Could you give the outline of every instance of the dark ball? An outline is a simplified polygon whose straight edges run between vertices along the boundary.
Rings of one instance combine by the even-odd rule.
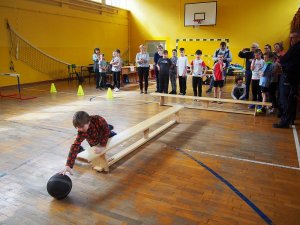
[[[59,199],[64,199],[70,192],[72,188],[72,182],[69,176],[60,174],[56,174],[50,178],[47,184],[47,190],[50,195],[55,198],[61,200]]]

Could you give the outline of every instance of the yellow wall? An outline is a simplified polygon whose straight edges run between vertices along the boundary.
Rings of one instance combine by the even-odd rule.
[[[26,0],[0,0],[0,7],[0,72],[9,72],[9,37],[5,20],[7,19],[16,31],[31,43],[47,53],[63,61],[80,65],[86,65],[92,63],[91,57],[95,47],[100,47],[102,52],[106,54],[108,60],[110,60],[112,51],[118,47],[124,53],[128,48],[128,12],[120,9],[117,15],[112,15],[104,13],[100,14],[71,9],[68,5],[58,6],[52,5]],[[28,83],[48,80],[53,79],[46,74],[41,73],[31,68],[22,62],[14,60],[14,63],[16,72],[21,74],[21,83]],[[12,78],[6,78],[0,75],[0,86],[14,85],[17,82]]]
[[[243,64],[242,60],[238,58],[238,51],[245,47],[249,47],[253,41],[258,42],[262,48],[264,44],[269,43],[272,45],[279,41],[284,41],[287,48],[288,44],[288,38],[290,23],[300,4],[299,0],[237,0],[217,0],[217,26],[203,26],[198,29],[191,27],[184,27],[184,4],[192,2],[205,2],[197,0],[156,0],[154,4],[154,0],[131,0],[129,6],[131,10],[130,19],[130,56],[132,60],[138,50],[138,46],[146,40],[167,40],[167,48],[169,51],[175,48],[176,38],[229,38],[230,48],[233,54],[233,62]],[[190,53],[194,53],[196,49],[201,48],[202,43],[189,47],[193,49],[186,49]],[[210,52],[204,51],[203,54],[211,55],[217,49],[211,48]]]

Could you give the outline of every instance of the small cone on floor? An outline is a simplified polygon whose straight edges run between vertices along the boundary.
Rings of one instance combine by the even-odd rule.
[[[107,99],[113,99],[114,97],[113,98],[113,93],[111,89],[112,88],[108,88],[106,96]]]
[[[56,87],[55,87],[54,83],[51,84],[50,93],[57,93]]]
[[[84,92],[82,87],[83,86],[79,85],[77,95],[80,96],[84,96]]]

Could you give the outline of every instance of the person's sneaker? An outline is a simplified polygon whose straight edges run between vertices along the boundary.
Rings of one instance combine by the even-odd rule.
[[[145,92],[141,91],[140,90],[140,94],[143,94]]]
[[[147,91],[145,91],[144,94],[147,94]]]
[[[273,124],[273,128],[289,128],[289,125],[277,124]]]
[[[109,138],[113,137],[114,136],[118,134],[113,131],[110,131]]]
[[[249,104],[248,109],[254,109],[255,107],[255,105],[250,105]]]
[[[217,103],[217,99],[217,97],[215,97],[216,100],[212,101],[212,103]]]
[[[275,109],[271,107],[271,108],[268,109],[268,113],[271,114],[273,114],[275,110]]]
[[[117,88],[116,87],[114,91],[117,92],[119,92],[121,90]]]

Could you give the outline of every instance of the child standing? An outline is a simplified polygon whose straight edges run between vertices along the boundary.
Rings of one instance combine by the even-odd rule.
[[[113,77],[114,85],[114,91],[117,92],[120,90],[120,78],[121,64],[121,60],[119,56],[118,58],[118,54],[117,51],[114,51],[113,53],[113,57],[110,63],[112,66]]]
[[[218,59],[216,63],[214,64],[213,69],[214,87],[214,97],[219,99],[222,98],[222,91],[224,84],[224,75],[223,70],[225,69],[226,65],[223,61],[223,59],[224,55],[220,53],[218,56]],[[220,104],[223,102],[217,102]]]
[[[169,51],[165,50],[163,52],[163,58],[159,59],[157,64],[159,72],[159,91],[160,93],[164,93],[168,94],[169,76],[170,66],[171,68],[172,63],[170,59],[168,57],[168,52]]]
[[[93,70],[95,72],[96,82],[96,89],[99,88],[100,73],[99,72],[99,62],[100,54],[100,50],[99,48],[95,48],[94,50],[94,54],[92,55],[93,63],[94,61]]]
[[[191,73],[193,77],[192,81],[193,87],[194,96],[198,96],[201,97],[202,95],[202,77],[206,75],[207,69],[206,65],[202,59],[201,58],[202,52],[201,50],[197,50],[195,53],[196,57],[191,63]]]
[[[100,54],[99,66],[100,78],[100,82],[99,80],[100,84],[99,82],[100,89],[104,88],[105,90],[106,86],[106,76],[107,68],[108,64],[105,59],[104,54]]]
[[[174,49],[172,51],[172,57],[170,59],[172,63],[170,70],[170,74],[169,74],[172,90],[169,94],[177,94],[177,87],[176,82],[177,74],[177,70],[176,66],[178,58],[177,57],[177,51],[178,50]]]
[[[264,60],[260,57],[262,57],[262,54],[260,49],[256,49],[254,52],[254,59],[253,59],[251,64],[252,76],[252,84],[251,89],[252,87],[252,100],[255,101],[261,101],[262,99],[261,93],[259,85],[260,75],[258,74],[262,73],[262,69],[264,65]],[[255,107],[254,105],[250,105],[249,108],[253,108]]]
[[[241,77],[237,77],[235,80],[235,84],[232,89],[231,95],[233,99],[238,100],[244,100],[246,95],[246,86],[243,82],[243,78]]]
[[[282,69],[280,63],[278,62],[278,58],[276,54],[277,53],[273,53],[273,62],[271,78],[270,82],[269,91],[269,99],[272,104],[271,108],[269,109],[269,113],[273,113],[275,108],[278,108],[278,102],[277,95],[279,84],[279,77],[282,73]]]
[[[264,66],[260,72],[259,74],[260,78],[259,83],[262,95],[262,102],[267,102],[267,95],[269,91],[269,87],[273,70],[273,63],[272,61],[273,57],[273,53],[271,52],[265,52],[264,55]],[[258,106],[257,112],[261,113],[264,108]]]
[[[180,95],[185,95],[186,93],[186,76],[187,72],[188,60],[186,56],[185,55],[185,50],[184,48],[180,48],[180,57],[178,58],[176,66],[177,66],[177,72],[179,79]]]

